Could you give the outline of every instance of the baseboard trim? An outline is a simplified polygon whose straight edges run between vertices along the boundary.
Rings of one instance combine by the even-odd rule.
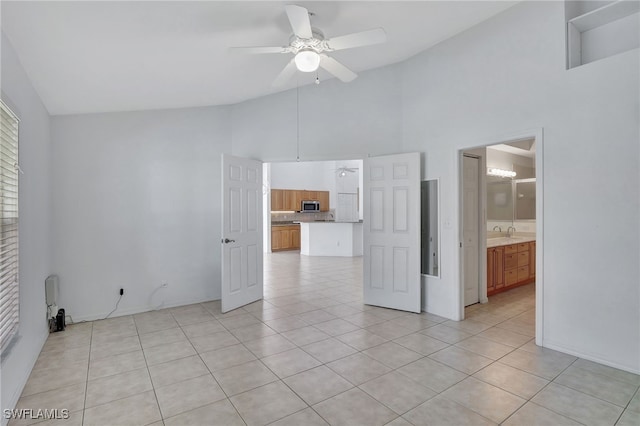
[[[158,310],[182,306],[199,303],[204,303],[221,299],[193,299],[191,300],[185,300],[168,304],[164,304],[158,307],[144,306],[140,306],[119,311],[114,312],[109,318],[112,318],[136,314]],[[77,323],[87,321],[103,320],[110,312],[105,312],[103,313],[80,316],[76,316],[67,312],[67,315],[72,315],[73,323]]]
[[[581,358],[590,361],[628,372],[640,375],[640,369],[635,369],[631,367],[619,364],[602,358],[596,355],[587,354],[573,348],[544,339],[543,342],[543,347],[561,352]]]

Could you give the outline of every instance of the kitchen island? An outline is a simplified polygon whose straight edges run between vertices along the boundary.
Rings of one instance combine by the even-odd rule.
[[[363,226],[362,222],[345,222],[323,221],[316,221],[314,222],[300,222],[300,228],[301,246],[300,250],[302,255],[313,256],[334,256],[347,257],[362,256],[363,252]]]

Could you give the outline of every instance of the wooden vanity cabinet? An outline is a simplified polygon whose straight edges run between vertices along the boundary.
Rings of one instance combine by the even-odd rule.
[[[535,281],[535,241],[487,248],[487,295],[489,296],[504,290],[529,283]]]
[[[504,287],[504,247],[494,247],[487,250],[487,289],[488,293],[500,289]]]
[[[511,286],[517,282],[517,262],[518,258],[517,251],[517,245],[505,245],[504,248],[505,255],[504,256],[504,266],[505,286]]]
[[[533,279],[535,278],[536,270],[536,241],[532,241],[530,242],[529,243],[529,278]]]

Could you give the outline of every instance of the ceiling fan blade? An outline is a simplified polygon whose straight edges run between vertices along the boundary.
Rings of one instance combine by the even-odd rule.
[[[303,7],[295,5],[286,5],[285,8],[287,15],[294,33],[297,37],[305,39],[309,39],[313,37],[312,32],[309,16],[308,10]]]
[[[382,43],[386,41],[386,32],[381,28],[350,34],[329,39],[326,42],[332,50],[339,50],[370,45]]]
[[[281,87],[285,85],[293,76],[297,70],[294,59],[292,59],[279,74],[273,82],[272,85],[274,87]]]
[[[257,47],[231,47],[230,51],[235,53],[252,54],[261,54],[282,53],[287,53],[287,47],[275,46],[264,47],[260,47],[256,46]]]
[[[358,76],[352,71],[339,62],[332,58],[326,55],[320,55],[320,67],[321,67],[339,79],[343,82],[349,82],[355,79]]]

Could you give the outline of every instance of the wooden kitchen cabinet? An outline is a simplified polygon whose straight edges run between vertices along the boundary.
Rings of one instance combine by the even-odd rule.
[[[294,224],[292,225],[274,225],[271,229],[271,245],[272,251],[296,250],[300,249],[300,224]]]
[[[487,295],[489,296],[514,287],[530,283],[535,280],[535,241],[529,242],[487,248]]]
[[[284,205],[285,201],[285,190],[277,189],[271,189],[271,211],[284,211],[285,209]]]
[[[272,251],[276,251],[280,249],[281,245],[281,234],[277,227],[272,227],[271,236],[271,245]]]
[[[297,206],[296,211],[301,211],[302,207],[302,201],[305,200],[306,200],[305,195],[305,191],[303,190],[295,190],[295,196],[296,204]]]
[[[325,212],[330,210],[330,200],[329,191],[318,191],[317,194],[317,200],[319,201],[320,205],[320,211],[324,211]]]
[[[300,204],[301,203],[297,202],[296,196],[298,191],[292,190],[283,190],[284,194],[284,202],[285,210],[292,211],[299,211],[300,209]]]
[[[291,249],[294,250],[299,250],[301,247],[300,226],[301,225],[297,225],[297,227],[290,229]]]
[[[302,201],[318,201],[320,204],[320,211],[330,211],[330,191],[291,190],[285,189],[271,189],[271,211],[300,211]]]
[[[318,191],[314,191],[306,190],[304,192],[304,200],[313,201],[317,201],[318,199]]]

